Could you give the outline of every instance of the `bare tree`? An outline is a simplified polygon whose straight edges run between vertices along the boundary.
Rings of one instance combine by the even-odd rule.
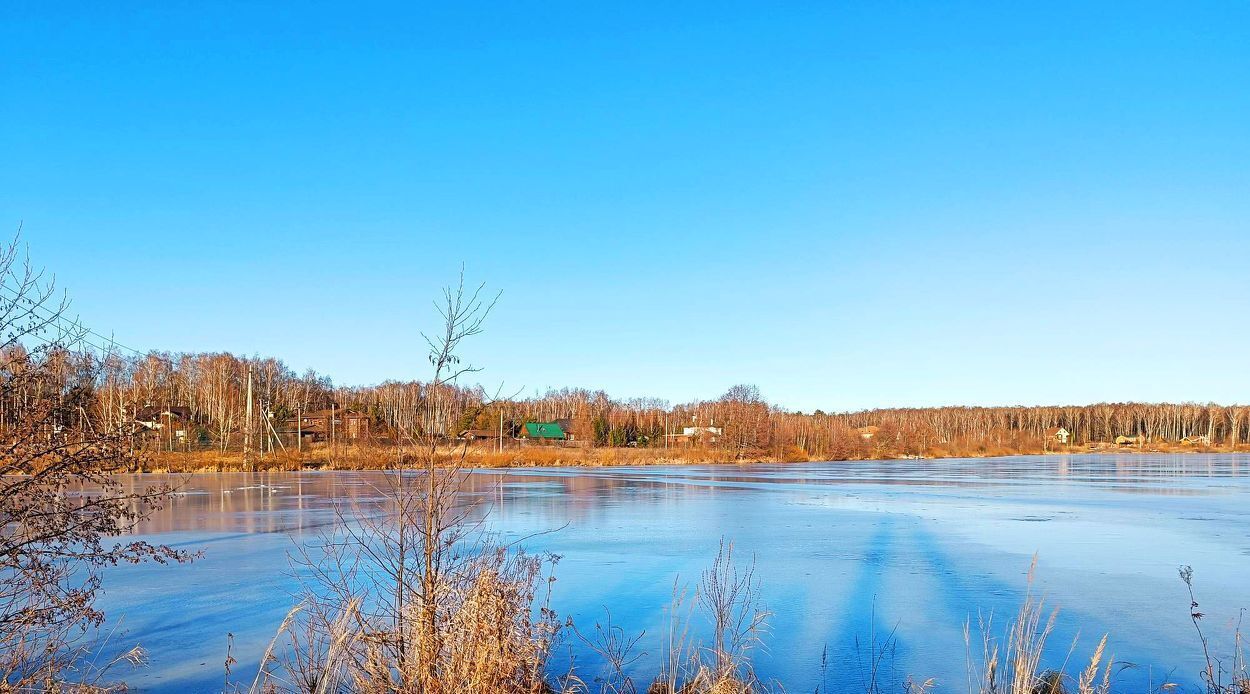
[[[11,688],[51,687],[72,678],[79,682],[94,675],[74,668],[80,654],[76,644],[105,618],[94,603],[103,568],[121,563],[189,561],[187,552],[139,541],[110,541],[130,531],[169,497],[168,486],[129,489],[112,474],[136,468],[129,431],[116,426],[102,426],[88,417],[100,361],[91,354],[74,349],[88,343],[91,333],[67,318],[68,301],[31,266],[15,240],[0,250],[0,404],[0,585],[0,681]]]
[[[479,522],[485,514],[457,494],[465,477],[460,470],[465,448],[449,451],[440,445],[439,413],[457,378],[477,369],[461,360],[457,350],[465,339],[479,334],[496,298],[483,299],[483,286],[468,292],[462,279],[446,291],[438,307],[442,323],[440,333],[426,337],[433,376],[428,388],[421,432],[405,432],[407,439],[422,442],[418,457],[396,456],[379,484],[376,504],[337,508],[338,523],[317,542],[302,547],[294,561],[309,577],[303,610],[286,625],[295,656],[276,668],[265,667],[259,680],[267,685],[300,691],[326,691],[341,687],[355,691],[454,692],[543,692],[547,652],[559,626],[545,603],[535,616],[533,609],[547,564],[541,559],[490,543]]]

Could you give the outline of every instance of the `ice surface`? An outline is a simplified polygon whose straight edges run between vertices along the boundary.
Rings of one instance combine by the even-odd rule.
[[[942,691],[965,690],[964,620],[993,611],[1002,626],[1015,613],[1033,553],[1039,554],[1037,587],[1061,612],[1048,663],[1061,665],[1079,626],[1081,635],[1074,659],[1090,652],[1105,631],[1116,658],[1137,665],[1117,675],[1124,690],[1159,682],[1175,667],[1174,680],[1194,683],[1201,655],[1188,619],[1188,601],[1175,569],[1192,564],[1207,627],[1217,644],[1226,645],[1239,609],[1250,603],[1250,455],[1103,455],[756,465],[478,471],[470,475],[463,494],[479,499],[491,529],[507,539],[524,538],[527,549],[560,554],[553,607],[590,629],[610,606],[613,623],[645,634],[637,672],[655,672],[667,630],[667,612],[675,581],[692,587],[724,536],[743,560],[755,556],[766,607],[773,612],[765,649],[756,654],[757,672],[793,691],[812,691],[820,682],[821,651],[828,646],[829,680],[820,691],[860,691],[869,634],[895,635],[896,647],[887,661],[890,678],[937,677]],[[151,652],[151,667],[121,674],[142,691],[221,691],[228,633],[234,633],[235,680],[250,684],[260,655],[290,606],[297,587],[286,553],[333,521],[332,500],[377,504],[380,473],[309,472],[197,475],[185,479],[182,495],[141,529],[152,540],[205,550],[205,557],[191,566],[122,566],[107,572],[102,606],[118,629],[110,641],[119,648],[138,641]],[[598,663],[575,639],[566,639],[555,659],[563,665],[571,648],[590,679]]]

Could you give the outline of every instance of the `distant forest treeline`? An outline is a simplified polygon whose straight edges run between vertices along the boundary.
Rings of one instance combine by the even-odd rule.
[[[505,437],[513,435],[524,422],[564,420],[580,444],[598,447],[661,447],[685,427],[717,428],[717,437],[684,437],[679,445],[716,447],[735,457],[842,459],[911,455],[1027,452],[1065,448],[1047,432],[1060,426],[1070,432],[1068,447],[1114,442],[1119,436],[1138,437],[1142,445],[1168,445],[1189,437],[1205,437],[1203,445],[1225,448],[1248,442],[1250,407],[1195,404],[1104,403],[1074,406],[954,407],[883,409],[841,413],[795,413],[769,404],[754,386],[735,386],[717,398],[675,405],[654,398],[614,399],[603,392],[572,388],[551,391],[540,397],[492,400],[482,389],[447,385],[434,390],[428,382],[390,382],[364,387],[337,387],[311,370],[299,375],[275,358],[245,358],[226,353],[95,357],[87,353],[63,351],[39,351],[24,359],[4,359],[11,370],[32,359],[43,360],[54,378],[38,387],[78,393],[77,401],[89,403],[68,414],[103,428],[131,423],[142,408],[184,408],[191,413],[186,447],[227,449],[248,428],[246,394],[249,368],[253,379],[253,432],[264,430],[263,416],[275,421],[333,405],[368,415],[372,439],[382,441],[416,437],[426,432],[453,437],[465,428],[498,431],[502,420]],[[0,403],[0,422],[22,410],[20,402]],[[20,400],[28,395],[14,391],[8,397]]]

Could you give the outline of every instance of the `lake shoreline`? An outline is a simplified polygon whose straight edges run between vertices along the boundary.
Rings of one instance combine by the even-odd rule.
[[[677,454],[661,449],[601,448],[579,448],[552,446],[535,446],[499,451],[470,446],[467,450],[444,446],[437,450],[438,468],[456,467],[486,469],[532,468],[578,468],[713,465],[795,464],[821,462],[845,462],[964,459],[992,459],[1050,455],[1172,455],[1236,453],[1245,451],[1184,446],[1141,448],[1097,448],[1068,446],[1057,450],[962,452],[851,458],[834,460],[806,457],[795,452],[779,455],[775,454],[733,457],[714,449],[688,449]],[[406,469],[425,467],[425,451],[414,452],[412,448],[353,447],[332,452],[325,448],[300,452],[288,451],[258,455],[246,466],[241,453],[212,451],[155,453],[146,455],[138,468],[125,472],[146,474],[332,470],[341,471],[391,469],[398,465]]]

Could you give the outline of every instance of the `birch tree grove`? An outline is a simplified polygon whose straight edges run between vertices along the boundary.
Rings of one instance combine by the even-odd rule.
[[[372,420],[371,430],[381,440],[434,435],[451,438],[464,429],[497,429],[502,419],[506,437],[514,436],[525,422],[561,420],[580,444],[597,447],[659,447],[675,439],[692,446],[681,434],[687,428],[720,429],[723,435],[698,444],[723,449],[727,458],[778,457],[792,453],[810,458],[944,454],[982,454],[1055,450],[1043,444],[1049,430],[1061,427],[1070,432],[1069,446],[1112,445],[1119,436],[1133,437],[1146,444],[1179,445],[1184,438],[1203,448],[1229,449],[1250,444],[1250,406],[1185,403],[1106,403],[1054,406],[896,408],[834,413],[798,413],[770,404],[755,386],[737,385],[715,398],[674,405],[657,398],[616,399],[601,391],[568,387],[525,398],[489,399],[481,386],[390,381],[371,386],[341,387],[311,370],[299,375],[276,358],[240,357],[229,353],[176,354],[154,352],[125,358],[114,355],[99,363],[88,354],[59,355],[58,373],[93,372],[96,378],[87,410],[93,422],[122,424],[141,407],[186,407],[192,415],[190,448],[235,450],[245,426],[247,372],[252,369],[257,407],[279,421],[297,413],[333,407],[366,413]],[[866,443],[857,432],[867,427],[884,427],[887,436]]]
[[[448,439],[467,429],[495,431],[504,439],[518,435],[526,423],[559,421],[578,446],[655,448],[700,447],[719,449],[724,459],[827,459],[929,455],[984,455],[1057,450],[1052,432],[1060,427],[1068,431],[1067,450],[1113,445],[1123,436],[1137,445],[1232,450],[1250,443],[1250,406],[1206,403],[1098,403],[1090,405],[899,408],[843,412],[794,412],[769,402],[759,388],[746,384],[732,386],[719,396],[676,405],[657,398],[617,399],[602,391],[564,387],[528,397],[490,398],[480,385],[389,380],[376,385],[343,387],[311,369],[300,375],[277,358],[216,353],[123,352],[40,348],[36,336],[47,330],[66,330],[64,318],[53,306],[38,308],[15,300],[35,290],[39,275],[20,271],[12,245],[3,256],[8,273],[0,306],[8,329],[1,349],[10,363],[41,370],[40,388],[68,389],[80,384],[79,423],[98,431],[134,427],[139,411],[172,408],[188,415],[178,447],[167,438],[164,449],[238,451],[245,431],[262,431],[261,421],[280,422],[303,412],[331,409],[356,411],[369,417],[369,439],[379,443],[410,443],[429,435]],[[23,405],[42,394],[24,388],[6,392],[0,400],[0,428],[17,426]],[[253,379],[254,418],[247,420],[247,374]]]

